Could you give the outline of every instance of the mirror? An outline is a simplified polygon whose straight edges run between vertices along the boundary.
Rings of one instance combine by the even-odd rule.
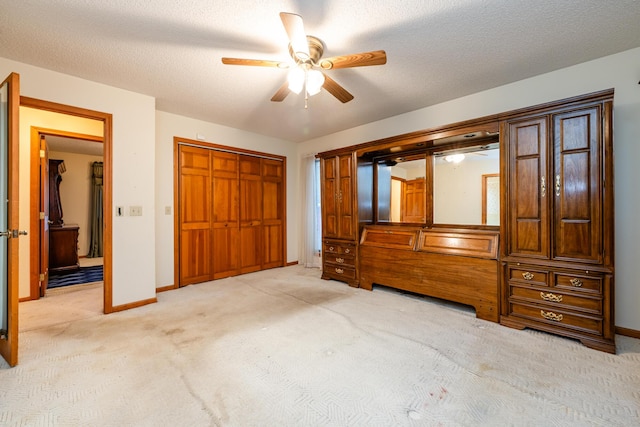
[[[433,223],[451,225],[485,225],[498,226],[500,214],[499,142],[485,144],[416,155],[407,158],[399,157],[378,161],[377,166],[377,222],[382,223],[426,223],[429,216],[427,201],[432,189],[433,211]],[[427,160],[433,167],[433,188],[427,180]]]
[[[436,154],[433,158],[434,165],[433,188],[434,223],[439,224],[482,225],[499,225],[500,208],[499,185],[499,150],[496,144],[473,148],[468,151],[447,151]]]

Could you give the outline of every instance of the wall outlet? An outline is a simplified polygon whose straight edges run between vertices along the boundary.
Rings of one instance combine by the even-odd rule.
[[[171,206],[165,206],[165,215],[171,215]]]
[[[142,207],[140,206],[130,206],[129,209],[129,215],[132,216],[142,216]]]
[[[124,216],[124,208],[121,206],[116,206],[116,217],[119,217]]]

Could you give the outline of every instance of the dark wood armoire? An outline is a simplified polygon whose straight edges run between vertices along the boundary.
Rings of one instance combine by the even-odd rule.
[[[64,160],[50,159],[49,164],[49,265],[49,271],[54,272],[78,269],[79,267],[78,247],[79,227],[75,224],[64,224],[62,202],[60,196],[60,184],[62,180],[62,174],[65,170],[64,164]]]

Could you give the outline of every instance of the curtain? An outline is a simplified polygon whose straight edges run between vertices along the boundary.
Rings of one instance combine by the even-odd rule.
[[[302,243],[300,250],[300,263],[306,267],[321,268],[321,222],[320,199],[320,182],[319,163],[313,155],[301,159],[302,197],[303,202],[302,207],[301,229]]]
[[[91,235],[90,242],[89,251],[87,255],[90,258],[103,256],[103,162],[93,162],[92,167],[92,194],[91,207],[90,230]]]

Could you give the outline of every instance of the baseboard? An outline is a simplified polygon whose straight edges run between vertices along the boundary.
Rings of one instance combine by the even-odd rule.
[[[121,305],[112,307],[106,314],[123,311],[139,307],[157,302],[157,298],[154,297],[149,299],[138,301],[131,303]]]
[[[156,293],[163,292],[175,289],[177,289],[178,288],[174,285],[166,285],[168,286],[158,287],[156,289]]]
[[[291,261],[293,262],[289,262],[284,265],[288,267],[289,266],[297,265],[298,263],[298,261]]]
[[[621,335],[630,337],[640,339],[640,331],[638,330],[616,326],[615,329],[615,333]]]
[[[31,298],[30,296],[28,297],[19,298],[19,302],[24,302],[34,300],[38,298]]]

